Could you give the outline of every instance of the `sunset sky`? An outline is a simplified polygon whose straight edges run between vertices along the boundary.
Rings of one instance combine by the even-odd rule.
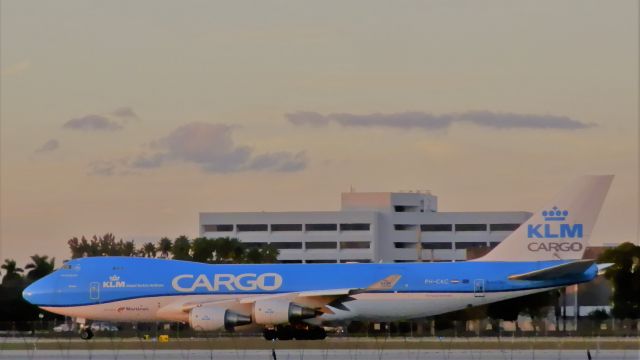
[[[237,211],[338,210],[341,192],[428,189],[438,196],[440,211],[537,210],[564,185],[581,174],[616,174],[594,235],[594,243],[638,242],[638,1],[319,1],[41,1],[3,0],[0,4],[0,156],[0,259],[15,258],[22,266],[33,253],[55,256],[59,261],[70,257],[66,242],[70,237],[108,233],[140,243],[166,236],[197,235],[199,211]]]

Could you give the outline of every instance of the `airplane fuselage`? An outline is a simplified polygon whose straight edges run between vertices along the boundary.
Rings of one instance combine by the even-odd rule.
[[[580,274],[543,280],[508,280],[509,276],[546,268],[568,262],[566,261],[511,262],[404,263],[382,264],[273,264],[251,265],[214,265],[162,259],[111,257],[97,257],[71,260],[61,269],[47,276],[25,290],[24,297],[29,301],[48,311],[67,316],[106,321],[188,321],[190,304],[221,304],[240,313],[251,313],[251,300],[287,298],[305,306],[313,307],[318,296],[312,297],[297,296],[330,289],[365,289],[374,282],[392,275],[399,275],[399,280],[388,289],[356,292],[326,305],[328,311],[306,322],[317,324],[355,320],[398,320],[425,317],[498,301],[592,280],[598,274],[595,264]]]

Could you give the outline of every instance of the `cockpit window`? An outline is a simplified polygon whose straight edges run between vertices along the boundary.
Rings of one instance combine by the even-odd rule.
[[[72,266],[67,264],[66,264],[62,266],[62,269],[67,270],[71,270],[72,268]]]

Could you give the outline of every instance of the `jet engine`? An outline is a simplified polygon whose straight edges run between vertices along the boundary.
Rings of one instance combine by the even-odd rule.
[[[236,326],[246,325],[251,323],[251,318],[248,316],[236,313],[224,308],[218,307],[196,307],[191,310],[189,314],[189,324],[193,329],[201,331],[213,331],[222,329],[231,330]]]
[[[313,309],[304,307],[294,303],[284,300],[265,300],[261,301],[256,301],[253,310],[253,317],[256,324],[269,325],[283,324],[305,319],[312,318],[322,313]]]

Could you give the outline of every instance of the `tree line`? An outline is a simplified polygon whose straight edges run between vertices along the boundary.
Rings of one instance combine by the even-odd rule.
[[[56,315],[42,311],[35,306],[31,305],[22,298],[22,291],[31,283],[41,278],[54,271],[55,267],[55,258],[50,258],[46,255],[41,256],[36,254],[30,257],[30,262],[25,265],[24,268],[19,267],[15,260],[6,258],[0,267],[0,272],[2,275],[2,282],[0,285],[0,329],[5,330],[17,329],[20,330],[29,330],[31,327],[29,322],[39,319],[38,315],[43,313],[43,320],[49,320],[61,317]]]
[[[228,237],[213,238],[199,237],[192,239],[182,235],[172,240],[165,236],[156,242],[146,242],[138,248],[133,241],[116,240],[115,236],[110,232],[101,236],[94,235],[90,240],[83,236],[81,238],[73,237],[67,243],[71,252],[71,258],[76,258],[98,256],[130,256],[170,258],[177,260],[183,260],[214,264],[233,263],[272,263],[277,262],[278,250],[270,244],[259,247],[249,247],[237,239]]]

